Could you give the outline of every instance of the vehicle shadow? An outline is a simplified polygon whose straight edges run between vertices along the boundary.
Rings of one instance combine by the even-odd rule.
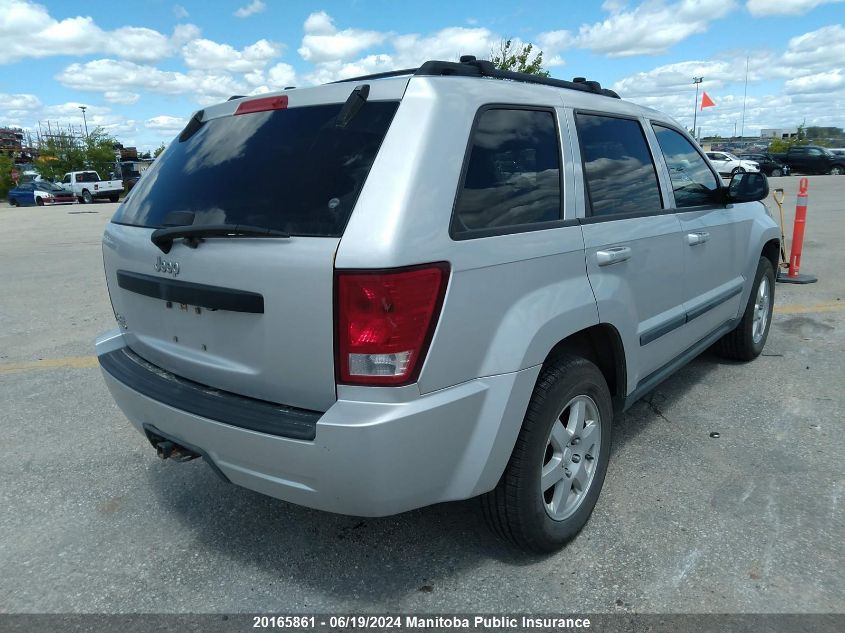
[[[329,594],[334,598],[387,605],[419,592],[433,592],[443,580],[462,576],[461,570],[477,567],[491,559],[517,567],[529,567],[548,557],[527,555],[496,538],[484,525],[477,499],[441,504],[385,518],[361,518],[336,515],[293,505],[222,482],[199,460],[188,465],[164,463],[148,470],[149,483],[161,507],[178,517],[201,544],[241,568],[254,569],[283,583],[306,584],[321,595]],[[662,411],[725,362],[708,351],[663,384],[619,419],[614,431],[615,451],[662,418]]]

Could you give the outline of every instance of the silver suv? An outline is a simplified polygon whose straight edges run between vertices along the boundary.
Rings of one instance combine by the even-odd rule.
[[[558,548],[583,528],[596,502],[607,470],[613,417],[715,342],[732,359],[751,360],[762,351],[770,324],[780,232],[760,201],[769,192],[765,175],[741,173],[726,187],[699,148],[676,122],[661,113],[629,103],[594,82],[555,80],[496,70],[490,63],[467,57],[460,62],[428,62],[418,68],[257,97],[239,97],[197,112],[119,208],[102,238],[106,277],[118,328],[96,341],[106,383],[121,409],[164,458],[186,460],[201,456],[225,480],[281,499],[336,513],[380,517],[443,501],[478,497],[494,530],[523,548],[542,552]]]

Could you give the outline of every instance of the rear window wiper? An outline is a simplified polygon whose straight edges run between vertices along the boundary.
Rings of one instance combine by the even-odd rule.
[[[163,253],[169,253],[175,238],[187,238],[188,245],[195,249],[202,237],[266,237],[289,238],[290,234],[279,230],[256,226],[232,224],[216,224],[214,225],[196,225],[161,228],[155,230],[151,235],[151,240]]]

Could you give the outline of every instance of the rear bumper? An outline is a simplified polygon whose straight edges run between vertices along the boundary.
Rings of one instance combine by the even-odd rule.
[[[104,379],[119,407],[142,434],[145,425],[200,449],[230,482],[280,499],[322,510],[360,516],[384,516],[439,502],[469,498],[494,488],[509,458],[540,367],[474,380],[421,396],[415,385],[407,388],[350,388],[318,419],[313,440],[302,440],[259,432],[205,417],[166,404],[119,379],[103,366]],[[119,331],[98,338],[97,353],[101,357],[125,346]]]
[[[113,190],[89,190],[91,194],[94,198],[105,198],[118,197],[122,193],[122,189],[117,189]]]

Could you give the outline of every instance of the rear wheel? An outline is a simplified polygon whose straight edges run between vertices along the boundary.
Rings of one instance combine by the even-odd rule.
[[[830,175],[841,175],[845,173],[845,169],[843,166],[839,165],[835,165],[831,167],[830,171]]]
[[[9,202],[10,206],[17,206],[17,200],[14,198],[9,198]]]
[[[119,199],[119,195],[110,195],[109,198],[110,202],[116,203]]]
[[[580,357],[566,355],[544,368],[539,377],[510,460],[496,488],[482,497],[482,507],[486,520],[495,533],[523,549],[536,552],[549,552],[560,548],[581,530],[591,515],[604,481],[610,452],[612,409],[610,393],[603,375],[594,364]]]
[[[773,177],[779,177],[783,175],[781,170],[778,168],[774,168],[771,173],[772,178]]]
[[[42,198],[37,196],[36,201],[37,206],[44,206],[44,202]]]
[[[765,257],[760,257],[754,284],[746,308],[740,321],[736,328],[717,342],[716,349],[721,355],[735,360],[748,361],[753,360],[761,353],[766,342],[771,322],[771,317],[773,309],[775,277],[771,261]]]
[[[91,193],[86,188],[82,193],[82,202],[86,204],[89,204],[93,202],[93,197]]]

